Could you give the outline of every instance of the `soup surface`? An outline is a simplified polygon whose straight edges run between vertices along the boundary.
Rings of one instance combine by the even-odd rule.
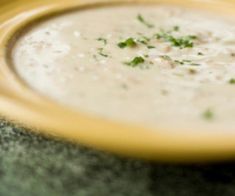
[[[220,129],[235,129],[235,22],[212,13],[175,6],[159,5],[118,5],[120,6],[101,7],[73,12],[49,19],[32,28],[17,41],[12,53],[12,58],[15,69],[19,75],[29,86],[43,94],[61,103],[84,112],[97,115],[109,119],[141,124],[155,127],[159,126],[166,127],[171,126],[185,128],[199,127],[213,130]]]

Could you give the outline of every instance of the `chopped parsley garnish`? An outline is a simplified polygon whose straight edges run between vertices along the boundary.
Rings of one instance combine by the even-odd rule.
[[[161,58],[168,61],[172,61],[171,57],[167,55],[163,55],[159,57],[161,57]]]
[[[106,58],[110,56],[104,53],[104,48],[98,48],[98,54]]]
[[[174,62],[181,65],[185,65],[186,63],[186,65],[195,66],[200,66],[200,64],[192,62],[191,60],[175,60]]]
[[[146,27],[150,28],[154,28],[154,26],[155,25],[151,24],[145,20],[141,14],[138,14],[137,18],[139,22],[140,22],[146,26]]]
[[[148,45],[148,41],[149,43],[151,39],[147,37],[140,33],[139,34],[141,37],[138,39],[137,40],[138,42],[144,44],[144,45]]]
[[[138,39],[137,40],[138,42],[144,45],[149,49],[157,48],[155,47],[156,46],[150,45],[149,41],[150,43],[151,39],[143,35],[140,35],[142,36]]]
[[[101,37],[96,40],[102,42],[103,42],[104,45],[107,45],[107,39]]]
[[[203,113],[203,118],[206,120],[213,120],[214,116],[214,112],[213,114],[212,110],[208,109]]]
[[[192,48],[194,45],[194,40],[198,39],[197,38],[197,36],[192,35],[177,37],[173,36],[171,32],[167,32],[163,30],[161,32],[156,34],[156,38],[159,40],[163,40],[163,41],[171,43],[171,45],[175,47],[179,47],[181,49],[188,48]]]
[[[175,60],[174,62],[181,65],[186,65],[184,64],[188,63],[186,64],[191,63],[193,62],[189,60]]]
[[[232,77],[229,81],[230,84],[235,84],[235,79],[233,78]]]
[[[143,43],[141,44],[147,45],[149,43],[147,41],[143,39],[139,39],[138,42]]]
[[[145,58],[149,58],[149,55],[147,54],[144,55]]]
[[[145,61],[145,59],[143,57],[139,56],[137,57],[136,57],[132,60],[130,62],[126,62],[125,64],[131,67],[135,67],[139,66],[139,65],[144,63]]]
[[[189,65],[194,66],[201,66],[201,64],[197,63],[192,63]]]
[[[121,48],[131,47],[132,48],[136,46],[137,46],[137,42],[132,38],[128,38],[128,39],[122,42],[118,43],[118,46]]]
[[[178,26],[174,26],[173,29],[175,31],[179,31],[180,29],[180,27]]]
[[[155,46],[151,45],[149,45],[150,38],[149,38],[145,36],[141,35],[141,38],[137,39],[131,38],[129,38],[124,41],[118,43],[119,48],[123,48],[122,49],[127,47],[132,48],[136,47],[138,44],[139,43],[144,44],[142,45],[147,45],[145,46],[149,49],[157,48]]]
[[[201,56],[205,55],[201,52],[198,52],[199,57],[200,56]]]
[[[119,48],[133,48],[141,44],[145,45],[148,49],[152,49],[157,47],[153,45],[151,43],[152,38],[153,39],[157,39],[161,41],[167,42],[171,44],[171,46],[180,48],[181,49],[187,48],[191,48],[195,45],[195,41],[198,37],[194,35],[178,36],[174,36],[175,32],[181,31],[179,26],[174,26],[169,30],[168,31],[162,30],[153,36],[149,37],[147,37],[141,33],[138,33],[139,37],[135,38],[131,37],[125,40],[120,42],[117,44]],[[200,64],[196,63],[191,60],[178,60],[172,59],[170,56],[164,55],[159,57],[163,58],[161,59],[168,61],[173,68],[177,65],[200,66]],[[144,59],[149,57],[147,56],[138,56],[134,58],[129,62],[125,62],[125,64],[132,67],[136,67],[141,64],[142,64],[147,60]],[[140,13],[137,17],[138,20],[145,25],[150,28],[154,27],[155,26],[147,22],[141,14]],[[103,52],[103,49],[99,49],[99,54],[105,57],[109,56]],[[199,52],[196,54],[200,55],[204,55],[203,53]],[[103,40],[104,39],[99,39],[100,41],[104,41],[104,43],[108,43]],[[153,62],[149,60],[149,64],[153,64]],[[145,65],[140,65],[142,69]]]
[[[166,55],[163,55],[159,57],[162,58],[162,59],[167,61],[173,64],[185,65],[194,66],[199,66],[201,65],[193,62],[194,61],[188,60],[173,60],[170,56]]]

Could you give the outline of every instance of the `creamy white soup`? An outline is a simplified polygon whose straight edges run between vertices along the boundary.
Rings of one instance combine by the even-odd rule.
[[[175,6],[159,5],[121,5],[117,6],[102,7],[77,11],[55,17],[47,20],[32,28],[17,41],[12,53],[12,58],[15,69],[21,78],[32,88],[54,100],[83,112],[97,115],[104,118],[155,127],[203,127],[209,129],[235,129],[235,22],[212,13]]]

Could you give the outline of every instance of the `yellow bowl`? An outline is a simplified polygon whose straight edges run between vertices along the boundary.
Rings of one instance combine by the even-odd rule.
[[[235,0],[215,0],[211,1],[197,0],[129,0],[123,1],[73,0],[20,0],[16,1],[0,0],[0,101],[0,112],[9,118],[25,124],[26,126],[34,127],[42,133],[63,138],[75,142],[99,149],[115,153],[129,156],[149,159],[153,160],[186,162],[191,161],[203,161],[227,159],[235,157],[235,130],[228,131],[222,130],[219,132],[203,132],[195,130],[190,132],[178,130],[177,127],[172,130],[153,129],[117,122],[110,121],[94,116],[89,116],[65,107],[56,103],[32,90],[22,82],[12,68],[11,64],[10,55],[12,46],[20,35],[23,29],[28,25],[36,24],[40,20],[45,19],[53,15],[76,9],[80,10],[94,6],[101,6],[106,4],[142,2],[143,3],[166,3],[212,10],[216,12],[225,12],[233,17],[235,14]]]

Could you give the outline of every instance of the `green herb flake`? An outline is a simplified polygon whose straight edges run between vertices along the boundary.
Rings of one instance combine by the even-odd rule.
[[[175,60],[174,62],[181,65],[190,64],[192,64],[192,61],[190,60]]]
[[[140,13],[137,17],[138,21],[145,25],[146,27],[150,28],[154,28],[154,26],[155,25],[151,24],[145,20],[141,14]]]
[[[208,109],[203,113],[203,117],[205,120],[209,120],[209,121],[214,119],[214,114],[212,110]]]
[[[171,57],[167,55],[163,55],[159,57],[161,57],[161,58],[168,61],[172,61]]]
[[[174,62],[181,65],[184,65],[186,63],[184,61],[176,60]]]
[[[204,54],[202,52],[198,52],[198,56],[203,56]]]
[[[146,47],[149,49],[153,49],[157,47],[150,45],[149,45]]]
[[[180,29],[180,27],[178,26],[174,26],[173,29],[173,31],[179,31]]]
[[[192,62],[191,60],[175,60],[174,62],[178,64],[183,65],[196,66],[200,66],[200,64]]]
[[[125,64],[131,67],[135,67],[139,66],[139,65],[144,63],[145,61],[145,59],[143,57],[139,56],[137,57],[136,57],[132,60],[130,62],[126,62]]]
[[[107,39],[101,37],[96,40],[98,41],[103,42],[104,45],[107,45],[108,41],[107,43]]]
[[[232,77],[229,81],[230,84],[235,84],[235,79],[233,78]]]
[[[122,42],[118,43],[118,45],[120,48],[124,48],[128,47],[132,48],[137,46],[137,42],[132,38],[128,38],[128,39]]]
[[[188,63],[192,63],[192,61],[190,60],[183,60],[183,62]]]
[[[148,46],[150,41],[151,41],[151,39],[147,37],[140,33],[139,34],[141,37],[138,39],[137,40],[138,42],[144,45]]]
[[[189,65],[194,66],[201,66],[201,64],[197,63],[192,63]]]
[[[110,56],[104,53],[104,48],[98,48],[98,54],[106,58]]]
[[[156,38],[159,40],[163,40],[163,41],[171,43],[171,45],[175,47],[179,47],[181,49],[187,48],[191,48],[194,47],[194,40],[198,39],[197,38],[197,36],[193,35],[183,36],[179,37],[175,37],[170,33],[172,32],[167,32],[163,30],[161,32],[156,34]]]
[[[147,54],[144,55],[145,58],[149,58],[149,55]]]
[[[147,46],[148,45],[148,41],[147,41],[143,39],[139,39],[138,42],[142,44]]]
[[[191,60],[183,59],[185,60],[173,60],[170,56],[166,55],[163,55],[159,57],[162,58],[162,59],[167,61],[171,63],[172,64],[177,64],[182,66],[186,65],[191,66],[199,66],[202,64],[195,63]]]

